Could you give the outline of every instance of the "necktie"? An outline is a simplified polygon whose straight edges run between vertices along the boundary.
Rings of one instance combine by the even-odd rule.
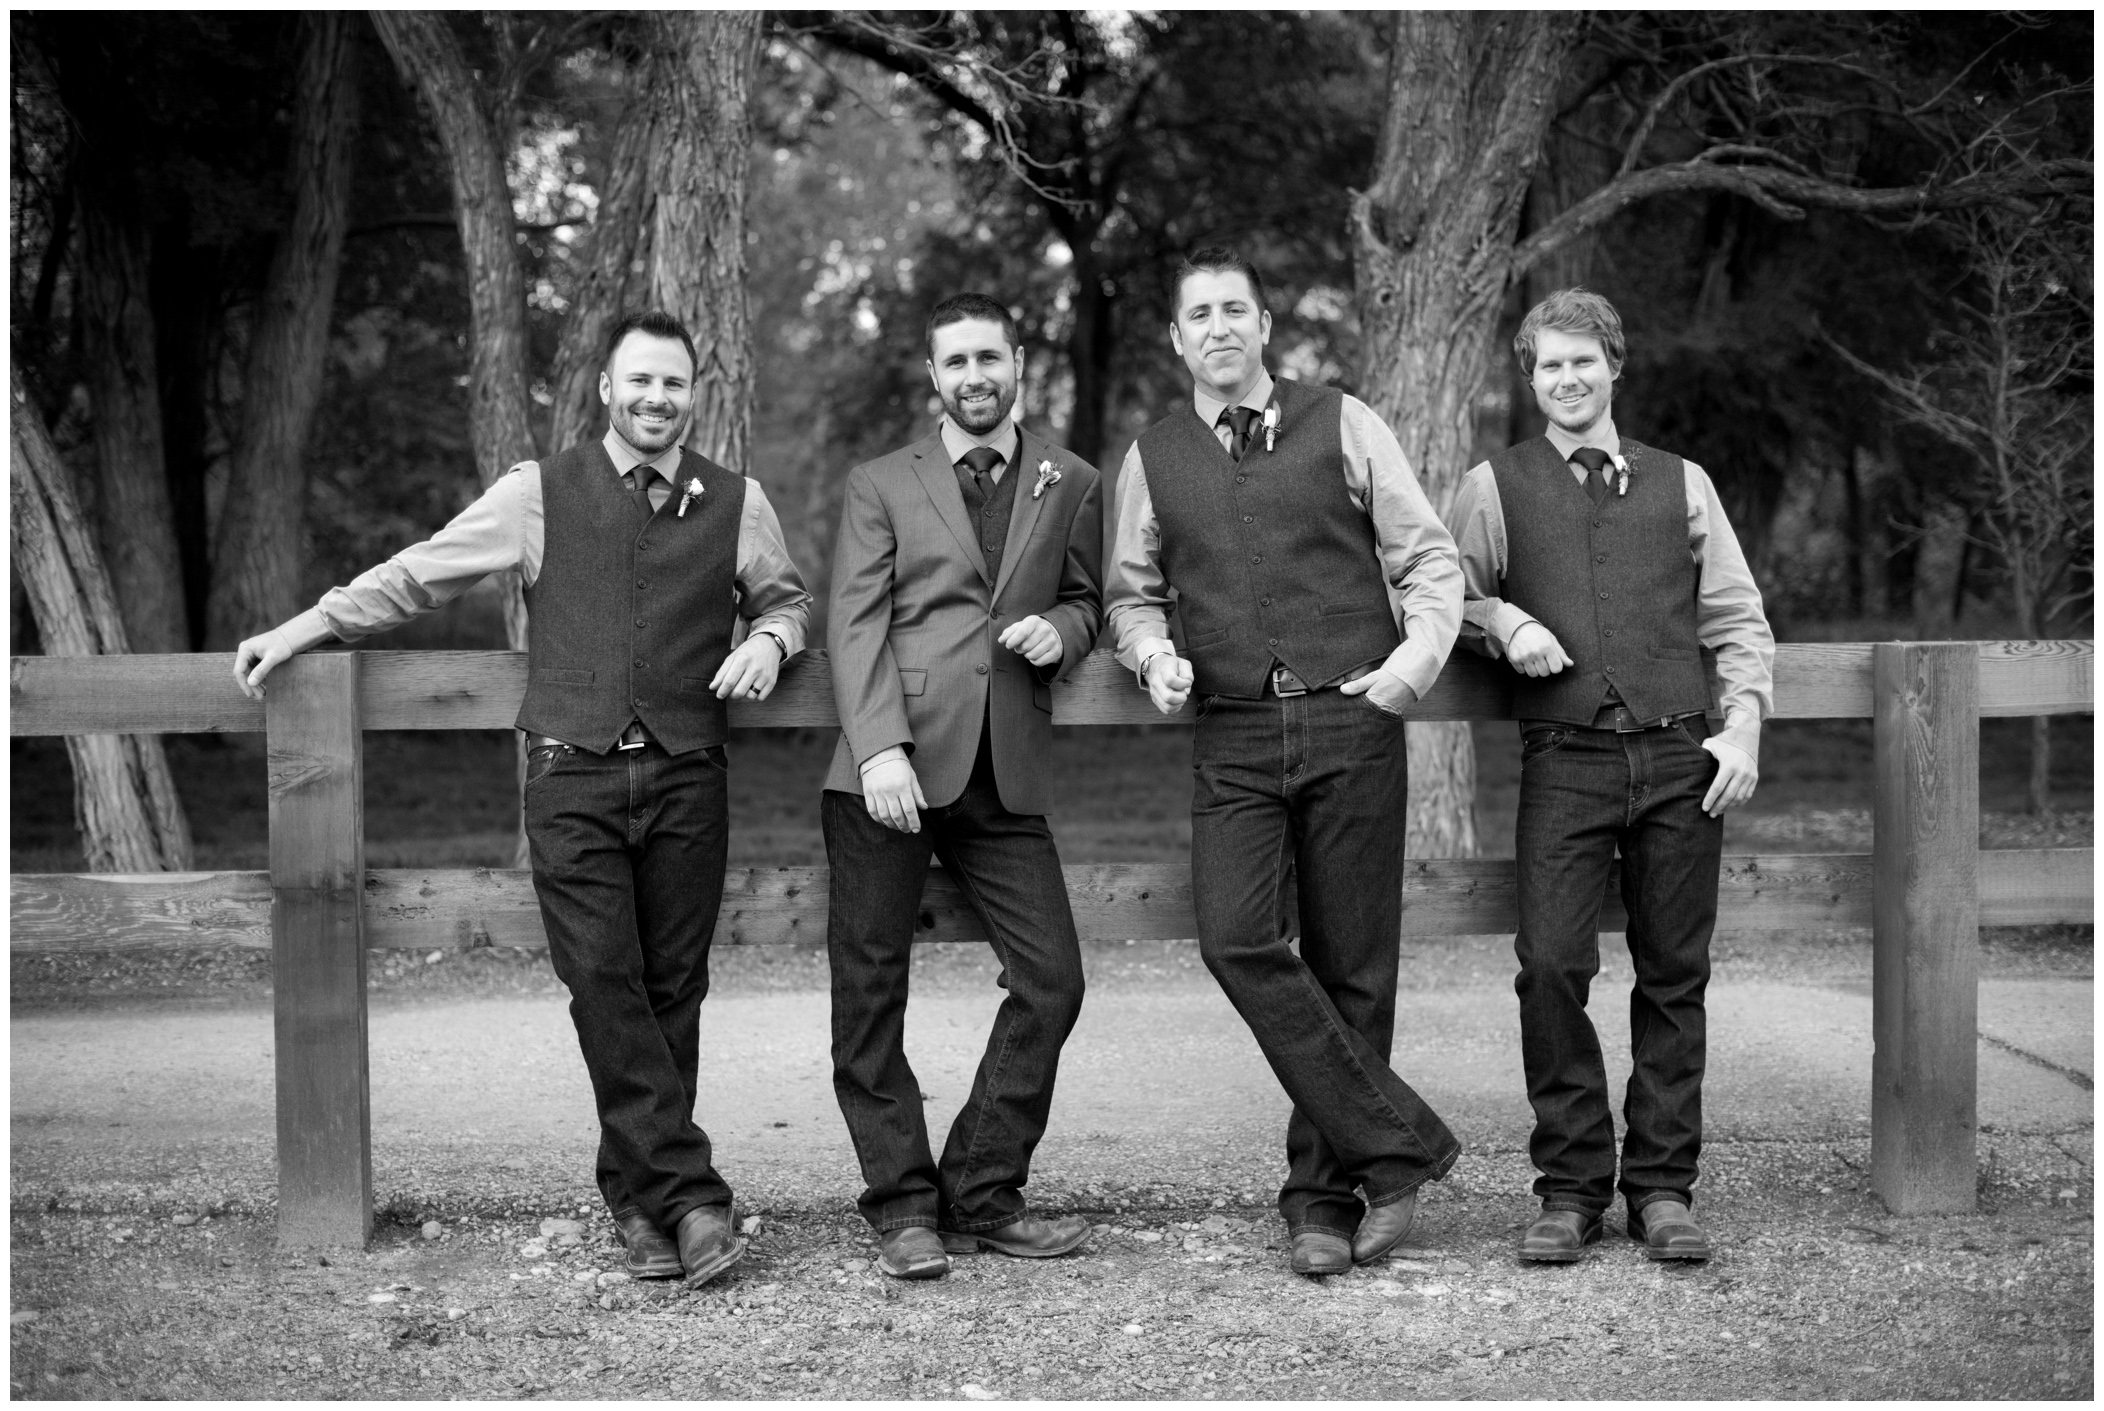
[[[1243,458],[1250,443],[1252,427],[1258,418],[1260,412],[1253,408],[1239,406],[1224,409],[1219,421],[1231,427],[1231,442],[1228,448],[1232,458],[1238,463]]]
[[[976,487],[983,497],[987,488],[987,477],[1002,464],[1003,456],[991,447],[978,446],[967,451],[962,459],[973,475]]]
[[[1571,454],[1571,460],[1585,467],[1588,472],[1585,488],[1594,503],[1599,504],[1606,498],[1608,490],[1607,473],[1609,458],[1607,451],[1593,447],[1580,447]]]
[[[648,520],[654,512],[649,493],[657,478],[657,473],[654,467],[647,465],[637,465],[631,473],[634,481],[633,494],[638,507],[640,518]]]

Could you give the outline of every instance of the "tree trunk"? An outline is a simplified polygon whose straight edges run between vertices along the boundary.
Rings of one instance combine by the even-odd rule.
[[[468,421],[479,484],[486,488],[514,465],[537,455],[531,431],[524,285],[516,245],[516,219],[504,160],[511,133],[500,130],[485,108],[480,88],[443,16],[432,12],[375,10],[370,17],[401,74],[415,86],[430,113],[447,156],[468,278],[471,356]],[[517,575],[506,575],[505,608],[508,641],[515,651],[525,647],[525,614]]]
[[[642,282],[632,278],[638,259],[646,254],[649,224],[655,211],[648,157],[659,131],[655,113],[670,77],[670,65],[653,56],[638,74],[639,90],[623,114],[581,262],[582,270],[570,296],[570,312],[562,327],[550,380],[554,400],[550,447],[561,450],[588,438],[602,426],[604,413],[596,391],[607,334],[626,310],[629,289]]]
[[[123,208],[122,198],[99,182],[95,197],[82,199],[83,245],[78,292],[84,356],[99,477],[102,546],[128,638],[144,652],[175,653],[191,649],[165,460],[156,361],[156,337],[149,299],[149,240],[144,225]]]
[[[1355,269],[1365,360],[1361,381],[1369,404],[1395,431],[1436,510],[1447,515],[1468,462],[1476,398],[1491,364],[1498,312],[1508,281],[1520,215],[1553,108],[1558,75],[1579,31],[1575,15],[1536,12],[1401,12],[1394,23],[1388,104],[1382,125],[1374,182],[1354,200]],[[1412,857],[1471,856],[1477,851],[1474,817],[1474,752],[1467,723],[1412,724],[1408,730],[1411,791],[1406,846]]]
[[[164,456],[172,511],[172,523],[183,579],[184,609],[191,632],[188,649],[201,650],[208,612],[212,556],[207,480],[213,456],[209,402],[215,340],[221,316],[221,251],[193,245],[186,213],[155,227],[152,240],[151,285]]]
[[[1106,407],[1110,391],[1109,367],[1113,346],[1113,297],[1103,289],[1104,278],[1093,242],[1100,225],[1084,228],[1077,225],[1067,232],[1076,283],[1073,308],[1074,319],[1067,342],[1074,387],[1073,409],[1066,437],[1066,449],[1091,465],[1099,464],[1104,450]]]
[[[219,530],[207,636],[208,649],[229,651],[244,638],[286,620],[304,607],[302,524],[306,493],[305,447],[321,393],[330,323],[349,206],[351,152],[356,128],[355,39],[344,13],[316,11],[301,19],[294,130],[288,172],[295,195],[290,225],[277,242],[250,338],[242,399],[242,421]]]
[[[698,356],[693,419],[684,444],[731,469],[749,470],[754,375],[746,281],[746,203],[752,130],[749,97],[758,48],[761,15],[756,11],[667,11],[657,14],[658,47],[671,72],[658,111],[659,130],[650,152],[649,185],[656,198],[651,220],[650,303],[682,320],[694,337]]]
[[[92,655],[127,651],[126,631],[108,575],[77,509],[69,477],[16,368],[11,379],[11,541],[13,564],[29,598],[43,648],[47,655]],[[90,871],[132,873],[191,870],[192,846],[186,818],[158,736],[93,735],[66,737],[75,781],[76,817]]]

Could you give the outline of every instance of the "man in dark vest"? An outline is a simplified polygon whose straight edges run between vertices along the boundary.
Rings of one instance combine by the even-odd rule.
[[[444,605],[490,572],[520,571],[529,611],[528,685],[516,725],[529,736],[524,819],[554,970],[572,992],[571,1010],[602,1123],[596,1176],[636,1277],[707,1281],[743,1256],[728,1186],[713,1168],[710,1138],[696,1123],[699,1012],[727,861],[726,699],[768,696],[782,661],[803,647],[810,602],[760,484],[680,446],[691,417],[696,359],[691,338],[675,318],[656,312],[625,317],[611,334],[599,387],[612,424],[605,437],[514,468],[436,535],[323,596],[317,607],[238,647],[235,677],[253,697],[278,663],[327,639],[355,640]],[[733,646],[741,617],[750,631]]]
[[[1030,1213],[1022,1193],[1032,1154],[1046,1127],[1060,1050],[1080,1011],[1084,975],[1059,856],[1046,822],[1055,786],[1050,684],[1083,661],[1101,625],[1102,518],[1098,472],[1012,419],[1024,359],[1010,311],[985,295],[961,294],[938,304],[927,323],[928,367],[945,414],[934,434],[849,472],[833,570],[827,641],[842,733],[820,808],[831,874],[828,928],[835,1088],[867,1185],[857,1204],[879,1236],[879,1268],[898,1278],[942,1277],[952,1255],[985,1248],[1020,1257],[1055,1257],[1077,1248],[1090,1228],[1081,1216],[1047,1219]],[[1003,999],[970,1094],[953,1122],[939,1166],[930,1151],[919,1084],[902,1048],[910,953],[931,857],[938,859],[969,900],[1002,965]]]
[[[1357,398],[1268,376],[1260,357],[1271,327],[1258,272],[1237,253],[1216,247],[1193,254],[1175,273],[1171,341],[1193,376],[1194,395],[1150,426],[1128,453],[1121,475],[1109,616],[1124,660],[1165,715],[1197,693],[1191,877],[1202,958],[1245,1021],[1295,1106],[1287,1131],[1288,1174],[1279,1198],[1297,1272],[1328,1276],[1383,1257],[1408,1234],[1420,1185],[1445,1174],[1460,1150],[1445,1124],[1389,1066],[1397,982],[1407,777],[1401,711],[1431,687],[1460,628],[1462,587],[1452,541],[1426,499],[1392,432]],[[1297,876],[1301,942],[1297,956],[1280,930],[1289,865]],[[1177,654],[1164,618],[1173,588],[1186,654]]]
[[[1609,302],[1580,288],[1555,293],[1528,313],[1513,343],[1549,428],[1469,471],[1453,509],[1468,591],[1466,641],[1516,669],[1515,706],[1523,741],[1517,829],[1519,998],[1525,1073],[1536,1120],[1531,1146],[1542,1210],[1521,1239],[1522,1259],[1572,1263],[1597,1239],[1617,1188],[1614,1131],[1601,1047],[1585,1006],[1598,963],[1598,915],[1617,850],[1636,981],[1630,1005],[1634,1066],[1626,1093],[1619,1183],[1631,1233],[1653,1260],[1706,1260],[1710,1244],[1691,1212],[1699,1151],[1709,941],[1715,917],[1724,812],[1754,793],[1761,720],[1770,712],[1773,643],[1755,584],[1711,482],[1699,466],[1619,435],[1610,408],[1625,353],[1621,322]],[[1723,729],[1712,734],[1703,647],[1716,652]]]

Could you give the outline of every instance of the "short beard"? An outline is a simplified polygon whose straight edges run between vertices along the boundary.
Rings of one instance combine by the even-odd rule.
[[[985,425],[973,425],[964,412],[961,403],[945,401],[945,409],[951,418],[958,426],[974,435],[983,435],[997,428],[1010,418],[1015,404],[1015,395],[1012,390],[1005,399],[997,399],[995,414]]]

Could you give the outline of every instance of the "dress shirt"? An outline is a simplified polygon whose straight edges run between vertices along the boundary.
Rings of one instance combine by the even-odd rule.
[[[960,463],[967,452],[981,446],[993,449],[1002,456],[1002,461],[990,473],[991,480],[997,485],[1013,462],[1019,448],[1019,433],[1013,418],[1004,418],[996,428],[984,434],[968,432],[946,414],[941,418],[940,430],[945,449],[954,466]]]
[[[1698,574],[1697,639],[1716,653],[1724,727],[1716,737],[1757,760],[1761,723],[1772,711],[1773,639],[1758,590],[1711,480],[1698,464],[1685,460],[1688,546]],[[1506,527],[1495,475],[1487,461],[1469,470],[1454,500],[1453,517],[1467,593],[1462,638],[1469,647],[1492,658],[1502,657],[1514,631],[1536,619],[1497,596],[1507,565]],[[1620,440],[1610,416],[1580,439],[1551,424],[1546,437],[1566,461],[1582,446],[1594,446],[1620,461]],[[1569,467],[1582,485],[1588,472],[1574,461]]]
[[[1345,395],[1340,416],[1342,471],[1352,503],[1372,520],[1380,563],[1404,639],[1382,665],[1421,699],[1439,675],[1455,640],[1464,588],[1453,541],[1432,508],[1392,431],[1361,400]],[[1138,442],[1126,454],[1117,491],[1118,520],[1107,602],[1120,662],[1137,671],[1144,656],[1171,649],[1165,611],[1170,587],[1161,568],[1159,523],[1149,493]],[[1227,405],[1197,387],[1193,395],[1196,412],[1227,448],[1232,430],[1217,424]],[[1274,384],[1267,371],[1239,404],[1260,411],[1270,404]]]
[[[453,600],[489,573],[517,569],[529,586],[538,579],[545,541],[541,471],[537,462],[516,465],[436,534],[323,595],[319,603],[280,628],[296,651],[332,638],[352,641],[399,625]],[[734,578],[740,614],[749,618],[751,631],[775,635],[786,657],[795,655],[805,644],[811,599],[783,543],[779,521],[757,479],[743,477],[744,495]],[[660,472],[649,493],[654,512],[674,493],[682,451],[675,445],[646,462]],[[625,477],[646,460],[610,429],[602,442],[616,472]]]

